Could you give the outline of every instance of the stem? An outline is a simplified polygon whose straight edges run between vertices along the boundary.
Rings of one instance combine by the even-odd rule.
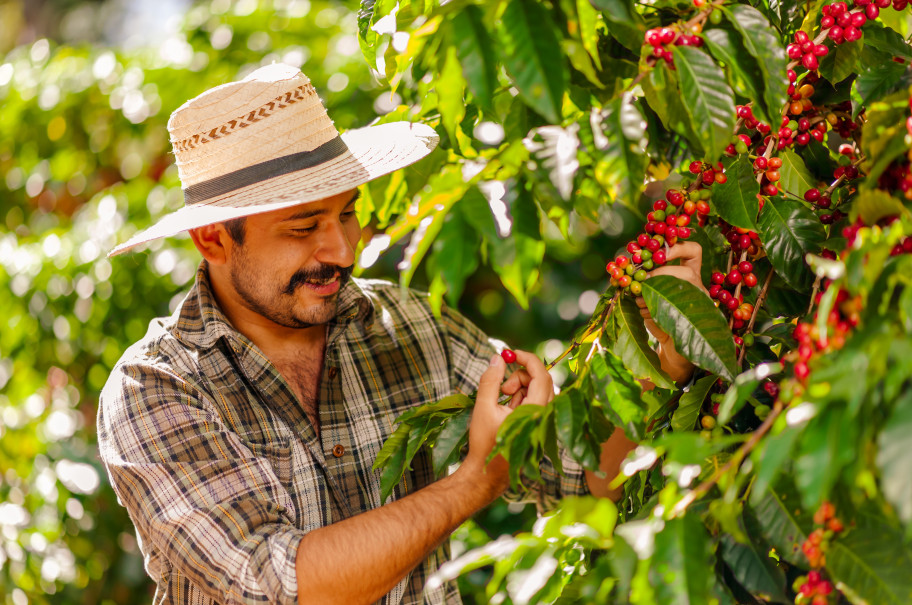
[[[683,497],[672,510],[669,518],[681,516],[691,504],[704,495],[714,486],[718,483],[722,476],[732,470],[738,470],[744,458],[754,449],[761,439],[770,429],[773,423],[781,413],[784,407],[781,401],[777,400],[766,419],[751,436],[733,455],[729,461],[709,478]]]
[[[595,331],[604,329],[604,323],[610,315],[621,295],[620,289],[612,299],[610,303],[598,320],[591,323],[587,329],[579,339],[571,342],[567,349],[562,352],[558,357],[546,365],[546,369],[551,369],[559,363],[564,358],[574,350],[583,344],[583,341]]]
[[[763,285],[757,297],[751,317],[747,326],[746,333],[751,333],[757,317],[760,308],[767,294],[774,273],[775,272],[771,269],[767,276]],[[746,353],[746,345],[741,348],[737,362],[740,369],[740,367]]]
[[[821,281],[821,277],[818,275],[815,280],[813,286],[810,302],[806,315],[811,313],[813,309],[816,296],[819,290],[820,285]]]

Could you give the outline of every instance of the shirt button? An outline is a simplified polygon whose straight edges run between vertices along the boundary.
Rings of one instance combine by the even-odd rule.
[[[328,371],[328,377],[333,380],[336,376],[338,372],[338,368],[336,367],[330,367]]]
[[[340,444],[336,444],[333,448],[332,450],[332,454],[337,458],[339,458],[343,456],[345,452],[345,450],[344,446]]]

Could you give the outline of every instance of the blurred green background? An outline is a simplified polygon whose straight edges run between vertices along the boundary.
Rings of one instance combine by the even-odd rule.
[[[373,77],[357,43],[356,3],[322,0],[0,0],[0,311],[0,582],[4,604],[49,603],[148,603],[152,595],[129,519],[110,489],[96,450],[95,419],[98,392],[123,349],[143,335],[150,319],[171,312],[191,284],[199,258],[186,237],[156,242],[138,253],[108,261],[104,254],[117,243],[183,203],[165,126],[171,110],[209,87],[240,78],[261,65],[280,60],[300,67],[314,81],[339,129],[361,126],[396,108],[400,100]],[[630,215],[618,210],[599,227],[572,220],[569,239],[553,232],[537,292],[528,311],[520,310],[491,271],[483,267],[468,282],[459,307],[491,334],[550,359],[561,351],[580,318],[591,314],[604,283],[604,260],[633,226]],[[460,530],[456,540],[472,546],[504,531],[514,532],[534,515],[533,511],[498,503]],[[395,277],[401,247],[392,249],[365,272],[369,275]],[[485,574],[481,571],[463,580],[466,601],[471,602]],[[427,283],[420,271],[415,286]]]

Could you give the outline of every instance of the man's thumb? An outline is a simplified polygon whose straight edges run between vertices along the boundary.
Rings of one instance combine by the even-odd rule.
[[[487,403],[489,402],[496,403],[505,374],[506,365],[500,355],[496,355],[491,358],[489,367],[482,375],[479,382],[476,401]]]

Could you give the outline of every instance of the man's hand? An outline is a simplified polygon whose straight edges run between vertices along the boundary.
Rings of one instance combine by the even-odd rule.
[[[694,367],[689,361],[678,353],[670,336],[666,333],[654,322],[642,297],[637,297],[635,301],[639,308],[647,328],[658,341],[659,345],[658,353],[662,368],[676,382],[686,381],[690,376]],[[668,249],[667,260],[681,259],[681,264],[674,266],[664,265],[655,269],[649,273],[649,277],[660,275],[670,275],[684,280],[696,286],[708,295],[701,278],[702,250],[699,244],[692,242],[680,242]]]
[[[482,484],[498,496],[508,487],[508,463],[499,455],[488,463],[487,459],[495,444],[497,432],[505,419],[517,406],[525,404],[544,405],[554,398],[552,379],[541,360],[532,353],[516,350],[517,362],[523,366],[504,383],[505,363],[499,355],[492,357],[489,367],[481,377],[478,388],[475,405],[469,431],[469,452],[460,470],[478,474]],[[508,405],[502,405],[497,401],[501,392],[512,397]]]

